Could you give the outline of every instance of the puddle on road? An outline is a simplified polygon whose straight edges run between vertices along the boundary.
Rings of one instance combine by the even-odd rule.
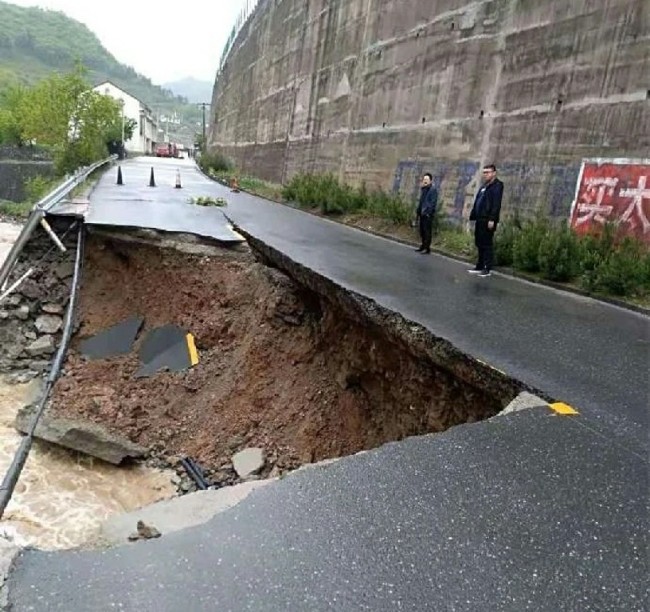
[[[44,549],[72,548],[90,542],[97,536],[99,525],[110,516],[139,508],[174,495],[176,490],[171,481],[173,474],[139,466],[120,468],[45,443],[35,442],[11,500],[0,523],[0,536],[20,546],[29,545]],[[4,475],[22,438],[14,429],[13,424],[17,410],[34,396],[36,382],[25,385],[12,385],[0,382],[0,478]]]

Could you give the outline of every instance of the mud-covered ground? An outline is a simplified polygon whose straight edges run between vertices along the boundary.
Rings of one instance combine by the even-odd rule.
[[[159,454],[190,456],[209,469],[217,480],[226,478],[232,453],[249,446],[262,446],[268,454],[266,473],[283,471],[311,461],[350,454],[411,435],[440,431],[458,423],[475,421],[497,413],[501,404],[481,390],[464,384],[403,344],[395,342],[374,324],[349,320],[327,297],[300,287],[285,275],[256,261],[249,251],[221,249],[210,257],[184,254],[174,250],[95,237],[88,240],[79,309],[79,330],[73,341],[63,375],[54,389],[52,411],[61,415],[93,421],[149,447]],[[162,372],[149,379],[135,379],[138,345],[131,356],[89,362],[76,351],[80,341],[137,313],[145,317],[144,331],[171,322],[194,334],[200,357],[199,365],[181,374]]]

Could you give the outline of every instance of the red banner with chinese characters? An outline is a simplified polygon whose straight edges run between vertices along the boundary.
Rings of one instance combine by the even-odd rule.
[[[583,164],[579,178],[576,196],[571,212],[571,226],[577,233],[582,234],[597,231],[606,223],[612,223],[618,226],[622,234],[635,237],[650,245],[650,160],[586,160]]]

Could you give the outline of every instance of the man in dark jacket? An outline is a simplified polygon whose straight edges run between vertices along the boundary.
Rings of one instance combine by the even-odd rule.
[[[433,178],[430,173],[426,173],[422,178],[420,198],[417,210],[417,217],[421,240],[421,245],[416,251],[423,254],[429,254],[432,238],[433,222],[436,210],[438,197],[437,191],[432,182]]]
[[[493,238],[499,221],[503,191],[503,184],[497,177],[496,166],[487,164],[483,169],[484,182],[477,194],[470,216],[470,221],[475,221],[475,241],[478,251],[478,260],[475,268],[468,271],[486,278],[490,276],[493,259]]]

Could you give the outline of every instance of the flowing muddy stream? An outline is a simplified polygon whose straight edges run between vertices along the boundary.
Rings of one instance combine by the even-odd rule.
[[[45,549],[70,548],[90,543],[97,537],[99,525],[109,516],[133,510],[175,495],[175,488],[172,483],[174,472],[164,472],[140,466],[119,468],[36,440],[11,501],[0,524],[0,536],[21,546],[30,545]],[[22,438],[14,429],[13,424],[17,410],[32,399],[38,391],[38,382],[20,385],[3,383],[0,379],[0,472],[5,473]]]
[[[93,542],[97,537],[100,524],[109,516],[133,510],[174,495],[176,490],[172,482],[175,475],[139,466],[120,468],[36,440],[12,498],[0,523],[0,536],[21,546],[30,545],[45,549],[71,548]],[[17,410],[35,398],[39,391],[38,381],[27,384],[7,384],[0,376],[0,478],[5,474],[22,439],[13,426]],[[20,231],[20,225],[0,222],[0,264],[4,260]],[[9,319],[0,318],[0,325],[9,325]],[[45,237],[45,249],[52,245]]]

